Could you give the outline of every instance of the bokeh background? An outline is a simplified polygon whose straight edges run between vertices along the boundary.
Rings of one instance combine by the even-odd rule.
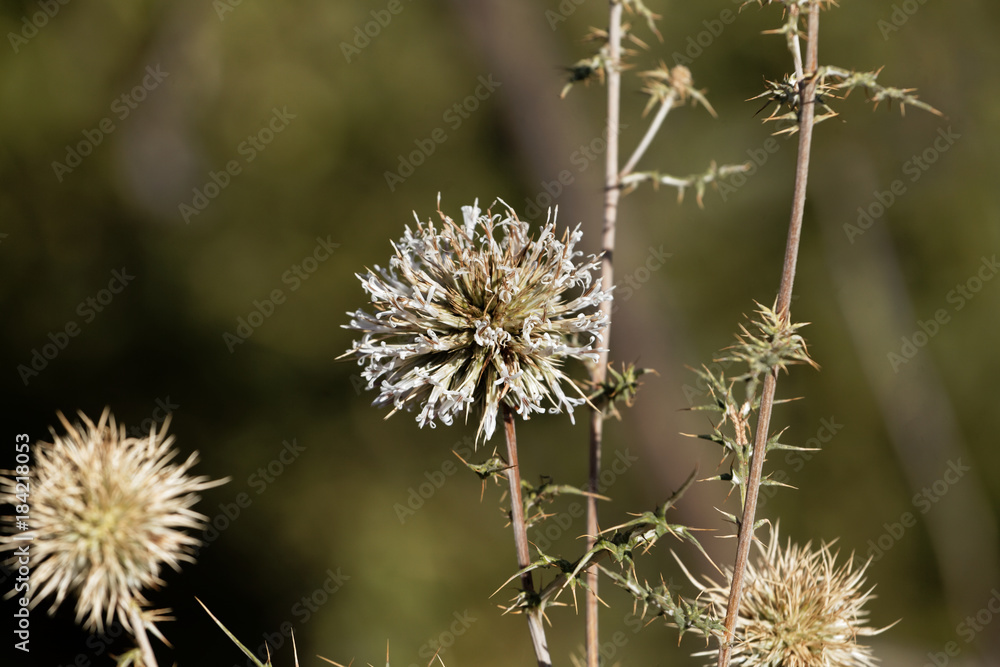
[[[426,219],[437,205],[456,217],[462,205],[502,198],[534,221],[551,202],[563,224],[583,223],[589,250],[597,250],[601,212],[603,87],[582,85],[560,100],[566,66],[591,53],[581,39],[589,26],[606,27],[606,3],[595,0],[392,2],[108,1],[60,4],[53,1],[0,3],[0,287],[5,449],[0,462],[9,467],[16,432],[44,441],[59,411],[97,416],[107,404],[127,426],[146,430],[170,411],[179,449],[202,453],[197,471],[233,481],[204,494],[200,509],[214,521],[196,565],[171,573],[153,601],[174,610],[160,664],[239,666],[247,661],[193,601],[197,595],[254,651],[268,639],[277,665],[294,664],[288,634],[294,629],[302,664],[381,663],[387,644],[392,665],[426,665],[438,643],[448,667],[532,664],[523,619],[499,615],[507,592],[488,597],[514,570],[514,550],[498,506],[500,490],[451,467],[474,425],[420,430],[409,413],[382,420],[351,361],[336,361],[354,335],[341,327],[366,300],[354,274],[387,259],[413,212]],[[798,367],[779,382],[779,395],[804,399],[778,407],[774,420],[789,442],[823,447],[803,458],[775,457],[768,469],[799,489],[775,492],[760,511],[798,542],[838,539],[842,555],[871,556],[872,624],[900,623],[873,641],[885,666],[996,665],[1000,571],[997,551],[1000,281],[994,263],[1000,244],[996,175],[1000,7],[995,2],[847,2],[822,17],[821,62],[882,71],[882,82],[917,89],[947,116],[867,106],[861,93],[835,103],[842,116],[818,127],[793,312],[822,371]],[[685,411],[699,396],[689,367],[709,363],[757,301],[770,304],[777,289],[792,186],[794,142],[779,137],[774,151],[737,188],[707,191],[703,208],[667,189],[640,189],[623,199],[616,264],[619,278],[633,282],[614,319],[612,359],[653,367],[635,407],[607,429],[606,462],[629,461],[608,483],[603,525],[658,504],[698,466],[700,477],[714,473],[719,451],[680,435],[708,430],[704,415]],[[661,44],[637,24],[651,50],[636,54],[637,69],[686,61],[720,117],[689,107],[675,109],[640,167],[683,175],[761,155],[770,135],[749,99],[790,68],[783,38],[760,34],[780,24],[780,11],[750,7],[727,23],[738,2],[651,2],[663,18]],[[605,584],[603,622],[608,665],[687,665],[700,644],[656,622],[640,631],[629,601]],[[584,484],[586,426],[551,416],[528,421],[519,431],[524,474]],[[107,665],[123,638],[88,636],[73,625],[71,604],[52,617],[35,612],[30,662],[10,651],[14,665]],[[715,506],[733,507],[723,486],[706,482],[685,496],[676,519],[727,534]],[[699,573],[706,563],[679,544],[666,543],[637,563],[641,574],[693,591],[668,553],[673,548]],[[565,666],[582,643],[582,619],[570,606],[552,611],[552,655]],[[624,83],[622,150],[627,156],[648,124],[635,77]],[[578,552],[584,525],[568,501],[554,507],[566,524],[544,537],[566,556]],[[704,534],[712,557],[730,563],[735,542]],[[118,293],[108,290],[116,271],[132,277]],[[260,324],[233,343],[242,317]]]

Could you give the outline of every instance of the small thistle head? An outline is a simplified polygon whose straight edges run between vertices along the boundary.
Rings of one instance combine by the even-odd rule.
[[[839,567],[834,564],[838,554],[831,551],[832,544],[824,544],[816,551],[809,544],[800,547],[789,542],[785,550],[779,549],[778,528],[774,528],[769,546],[755,542],[759,550],[758,560],[748,559],[732,654],[732,664],[760,667],[874,667],[876,660],[868,647],[857,642],[860,637],[875,635],[888,628],[876,629],[866,627],[868,612],[863,606],[871,597],[871,588],[863,591],[867,563],[857,567],[852,557]],[[722,586],[710,580],[708,586],[695,582],[718,618],[725,617],[729,596],[729,581]],[[697,655],[718,655],[715,650]]]
[[[473,410],[480,416],[479,436],[492,436],[501,404],[511,407],[526,420],[532,413],[544,412],[543,402],[548,402],[550,413],[569,411],[587,401],[562,368],[567,358],[596,360],[606,318],[597,307],[612,297],[592,278],[600,260],[592,255],[579,262],[576,247],[582,236],[579,227],[556,236],[554,219],[546,223],[537,239],[530,238],[529,228],[508,205],[505,215],[482,213],[477,204],[463,207],[462,225],[440,212],[441,226],[418,221],[396,244],[388,268],[376,268],[359,278],[370,297],[375,314],[357,310],[346,327],[364,332],[345,355],[357,358],[370,389],[380,388],[374,405],[410,410],[419,404],[418,424],[434,426],[437,420],[450,425],[455,415]]]
[[[81,413],[82,424],[73,425],[60,413],[66,435],[53,434],[53,442],[36,444],[29,499],[30,511],[27,531],[0,537],[0,550],[10,550],[29,543],[33,589],[31,606],[53,596],[52,614],[70,593],[77,595],[76,618],[88,629],[102,631],[115,615],[132,635],[141,629],[133,627],[135,619],[159,636],[154,623],[165,618],[161,612],[145,610],[144,590],[163,583],[158,573],[164,564],[178,570],[181,561],[194,561],[189,551],[200,542],[183,531],[200,529],[206,517],[190,509],[199,500],[197,492],[228,481],[188,476],[188,470],[198,461],[196,452],[181,464],[169,462],[178,454],[172,447],[173,437],[164,437],[167,424],[143,438],[128,437],[107,408],[96,424]],[[17,504],[18,489],[13,477],[0,477],[0,502]]]
[[[762,376],[773,371],[786,370],[789,365],[805,363],[815,368],[820,368],[809,356],[805,341],[798,331],[809,323],[791,323],[788,319],[787,311],[776,312],[776,308],[768,308],[758,303],[758,318],[752,322],[758,331],[752,332],[744,325],[740,326],[742,333],[737,335],[737,344],[725,349],[727,354],[718,361],[737,361],[747,364],[748,372],[733,379],[746,379]]]

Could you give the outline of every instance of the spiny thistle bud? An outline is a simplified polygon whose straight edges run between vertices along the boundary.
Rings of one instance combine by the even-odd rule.
[[[171,448],[173,437],[164,437],[167,424],[143,438],[126,437],[124,426],[118,427],[107,408],[96,425],[81,412],[82,424],[72,425],[61,413],[58,417],[68,432],[61,436],[52,431],[53,443],[37,443],[30,492],[30,530],[0,537],[0,550],[10,550],[29,543],[32,586],[31,607],[53,595],[52,614],[71,592],[77,596],[76,617],[88,630],[102,631],[117,613],[118,620],[132,635],[144,629],[135,627],[137,621],[158,635],[154,623],[164,618],[161,612],[141,609],[148,604],[143,591],[163,583],[158,573],[164,564],[178,570],[181,561],[192,561],[191,548],[201,542],[182,531],[202,528],[206,517],[190,509],[199,499],[197,492],[227,482],[186,475],[198,459],[195,452],[180,464],[169,462],[179,453]],[[17,487],[14,478],[0,476],[0,502],[16,504]]]
[[[868,611],[862,608],[872,596],[870,588],[862,593],[868,563],[856,568],[853,557],[839,567],[834,566],[838,554],[831,551],[832,544],[824,544],[816,551],[808,544],[801,548],[789,541],[786,550],[779,550],[778,529],[774,528],[769,546],[755,542],[760,552],[756,564],[748,558],[743,591],[738,613],[732,656],[732,665],[752,665],[756,667],[874,667],[876,661],[869,647],[858,643],[858,638],[875,635],[885,630],[866,627]],[[707,586],[692,580],[702,591],[701,599],[709,604],[718,618],[725,617],[730,591],[729,581],[720,586],[708,578]],[[696,655],[717,656],[717,651],[707,651]],[[731,569],[726,576],[731,579]]]
[[[597,360],[605,318],[598,310],[599,304],[612,298],[592,277],[600,261],[594,254],[577,263],[582,253],[574,248],[583,235],[579,227],[557,239],[554,219],[549,220],[535,241],[529,235],[529,228],[506,203],[507,215],[482,214],[477,203],[463,207],[463,225],[440,212],[441,227],[417,219],[415,231],[407,227],[386,270],[377,266],[359,279],[370,296],[376,314],[356,310],[348,327],[365,333],[344,356],[356,356],[369,389],[380,388],[375,406],[391,405],[394,411],[421,405],[417,420],[420,425],[451,424],[455,415],[474,408],[480,417],[478,436],[492,437],[501,401],[526,419],[534,412],[544,412],[543,401],[549,401],[549,413],[570,412],[587,400],[562,369],[565,358]]]

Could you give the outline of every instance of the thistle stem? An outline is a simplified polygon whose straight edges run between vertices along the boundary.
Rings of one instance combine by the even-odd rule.
[[[623,178],[631,173],[634,168],[649,147],[674,104],[676,100],[677,94],[675,90],[671,90],[661,102],[660,106],[657,113],[639,144],[634,151],[619,174],[619,178]]]
[[[141,612],[136,605],[132,605],[129,614],[129,619],[134,635],[142,654],[142,663],[143,667],[159,667],[157,662],[146,632],[144,622],[141,616]]]
[[[610,0],[608,39],[609,60],[606,64],[607,86],[607,109],[606,126],[607,148],[605,156],[605,195],[602,240],[602,256],[601,277],[603,290],[610,290],[613,285],[613,258],[619,197],[621,193],[619,171],[619,139],[621,72],[620,73],[623,6],[619,0]],[[600,658],[598,608],[598,570],[592,567],[587,574],[588,591],[585,597],[587,661],[588,667],[598,667]],[[601,451],[603,435],[603,412],[595,409],[590,415],[589,476],[588,490],[593,494],[598,494],[601,467]],[[607,323],[601,333],[603,342],[598,361],[592,372],[591,380],[598,388],[606,379],[609,354],[611,301],[604,301],[600,307]],[[592,549],[600,532],[596,496],[590,495],[587,502],[587,550]]]
[[[507,474],[510,487],[511,505],[511,520],[517,555],[518,569],[525,569],[530,563],[527,534],[521,488],[521,478],[518,457],[514,417],[514,413],[510,406],[503,405],[503,417],[508,455],[508,466]],[[551,659],[549,654],[541,612],[536,608],[529,608],[526,613],[528,618],[529,629],[539,667],[551,667]],[[522,587],[529,600],[536,598],[532,573],[526,572],[521,575]]]
[[[800,78],[800,96],[799,139],[792,209],[776,311],[785,322],[790,322],[790,305],[804,210],[815,106],[814,101],[817,79],[814,75],[818,68],[819,2],[812,2],[809,7],[807,49],[808,78]],[[750,545],[753,539],[756,507],[766,450],[769,425],[776,387],[777,369],[765,376],[752,455],[752,460],[743,515],[740,526],[737,550],[726,616],[724,637],[720,643],[718,667],[728,667],[731,653]]]

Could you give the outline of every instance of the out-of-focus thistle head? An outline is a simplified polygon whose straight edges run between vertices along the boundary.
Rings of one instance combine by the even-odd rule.
[[[70,593],[77,597],[76,616],[90,630],[102,631],[115,615],[129,633],[136,634],[139,623],[162,638],[154,623],[165,618],[162,611],[148,610],[144,590],[163,584],[159,574],[164,564],[178,570],[182,561],[194,561],[190,551],[201,542],[184,531],[201,529],[206,517],[190,509],[199,500],[198,492],[228,481],[189,476],[188,471],[198,460],[195,452],[182,463],[170,463],[179,452],[171,447],[174,437],[165,437],[166,424],[142,438],[128,437],[106,409],[96,424],[81,413],[82,424],[72,424],[60,414],[66,435],[53,434],[53,442],[36,444],[28,494],[14,477],[0,477],[0,502],[28,506],[27,529],[0,537],[0,550],[11,551],[28,544],[32,588],[31,606],[53,596],[52,614]]]
[[[758,559],[748,558],[743,591],[736,622],[731,664],[759,667],[874,667],[877,663],[869,647],[858,642],[860,638],[877,634],[888,628],[874,629],[866,626],[868,614],[863,605],[872,597],[871,588],[864,591],[866,564],[857,567],[852,557],[839,567],[834,564],[838,554],[831,551],[831,543],[814,550],[809,543],[802,548],[789,542],[784,550],[780,549],[776,527],[767,546],[755,541],[759,552]],[[732,571],[728,570],[726,583],[720,585],[709,579],[708,585],[692,580],[701,590],[701,599],[709,604],[718,618],[724,618],[727,609]],[[717,656],[717,650],[697,654],[704,656]]]
[[[364,332],[345,355],[357,357],[370,389],[378,388],[377,406],[391,405],[393,410],[420,408],[417,420],[420,425],[451,424],[455,415],[473,409],[480,418],[478,436],[492,437],[500,404],[508,405],[525,419],[537,412],[559,413],[587,402],[582,393],[563,371],[565,358],[596,360],[606,319],[598,306],[612,297],[592,277],[601,260],[593,255],[584,258],[575,248],[583,235],[578,227],[557,237],[553,216],[533,240],[528,227],[505,202],[506,214],[481,213],[477,203],[462,207],[462,225],[440,212],[441,226],[416,219],[416,229],[406,228],[386,269],[377,265],[359,278],[371,298],[374,315],[358,309],[346,327]]]

